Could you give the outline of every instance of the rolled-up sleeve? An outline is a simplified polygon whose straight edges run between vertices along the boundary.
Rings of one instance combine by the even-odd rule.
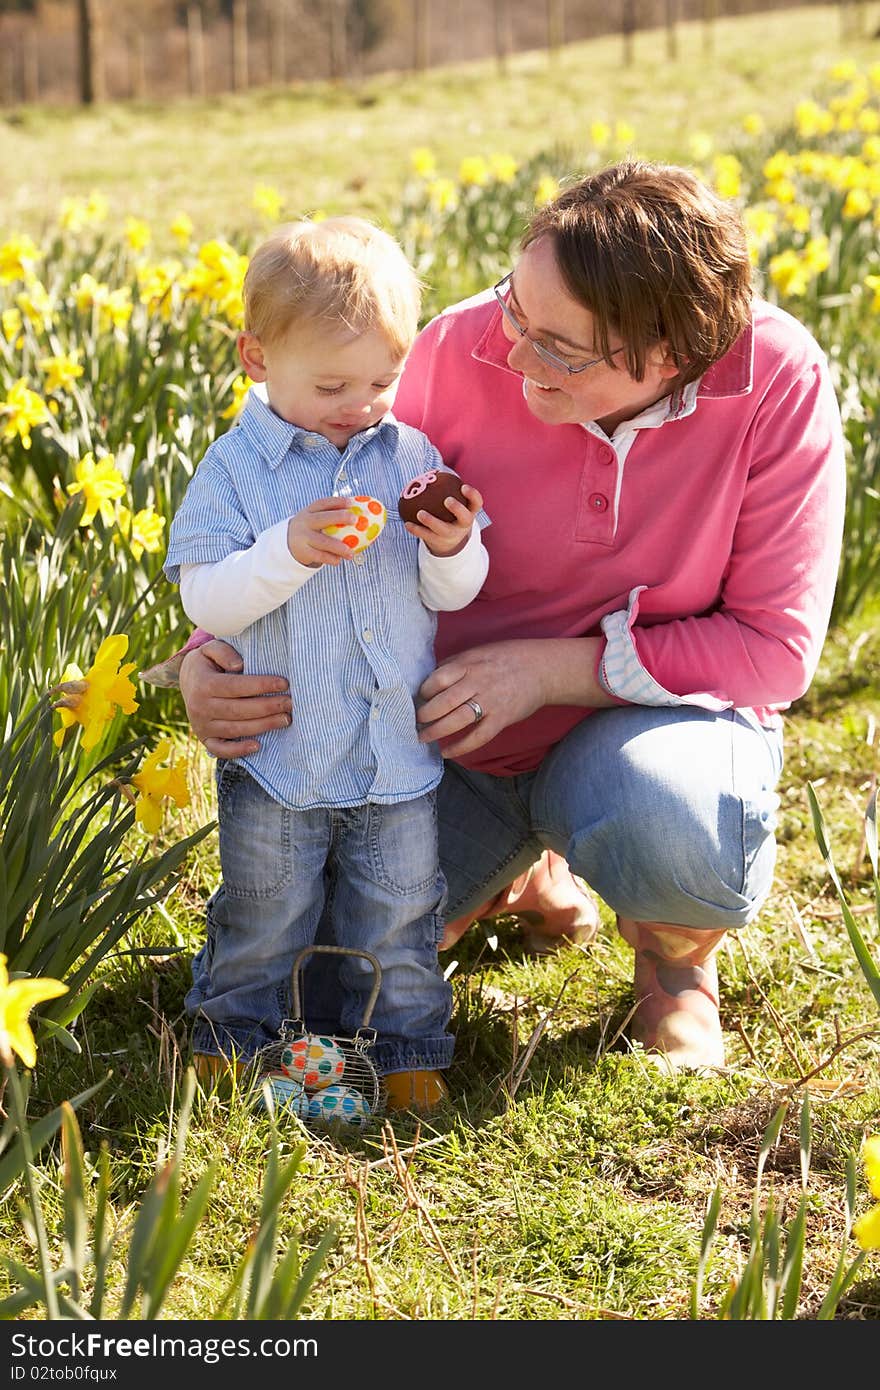
[[[694,704],[708,709],[783,706],[802,696],[813,678],[827,630],[839,564],[845,501],[845,454],[840,412],[826,363],[816,362],[787,384],[779,378],[770,385],[752,423],[749,466],[719,601],[711,611],[655,624],[639,623],[639,602],[644,586],[632,588],[627,607],[606,615],[601,624],[607,643],[597,671],[601,685],[615,698],[645,705]],[[691,536],[684,530],[680,544],[698,543],[698,519]]]
[[[236,551],[250,547],[256,538],[244,513],[235,488],[219,457],[209,452],[198,466],[170,528],[168,549],[164,565],[165,576],[173,583],[179,583],[181,564],[215,563]]]

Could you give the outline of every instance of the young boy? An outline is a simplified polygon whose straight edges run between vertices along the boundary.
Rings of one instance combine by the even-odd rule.
[[[443,463],[425,435],[396,421],[390,412],[400,374],[417,330],[421,287],[394,239],[362,219],[346,217],[283,227],[255,251],[244,282],[245,330],[238,336],[238,357],[255,385],[235,426],[208,448],[171,526],[165,569],[193,622],[233,641],[249,674],[285,671],[295,698],[292,722],[262,736],[259,752],[216,765],[222,882],[207,904],[207,941],[193,961],[193,985],[187,997],[198,1073],[207,1078],[232,1061],[245,1062],[276,1037],[289,1008],[290,970],[296,953],[314,941],[321,915],[328,913],[336,942],[375,953],[382,967],[382,987],[371,1021],[377,1031],[376,1060],[388,1086],[389,1108],[430,1108],[448,1093],[441,1073],[452,1061],[451,990],[437,963],[447,887],[437,857],[435,790],[443,771],[438,745],[419,742],[413,697],[434,664],[435,611],[463,608],[481,589],[489,565],[479,528],[488,523],[477,489],[464,485],[465,504],[449,499],[450,522],[420,512],[414,524],[400,521],[396,502],[406,482]],[[355,553],[326,529],[356,521],[350,499],[366,494],[387,508],[387,523],[370,547]],[[337,1030],[351,1036],[359,1026],[374,979],[367,961],[340,957],[345,1000]]]

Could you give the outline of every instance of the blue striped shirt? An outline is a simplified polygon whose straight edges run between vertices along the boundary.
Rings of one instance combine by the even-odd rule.
[[[293,724],[260,735],[261,749],[245,759],[250,774],[280,803],[298,809],[398,802],[418,797],[437,786],[443,772],[438,746],[418,742],[414,696],[435,664],[432,648],[437,618],[419,599],[418,540],[407,532],[396,510],[403,484],[443,462],[427,436],[387,415],[379,424],[354,435],[342,453],[324,437],[283,421],[253,389],[236,424],[209,447],[194,475],[171,526],[164,573],[177,584],[181,565],[212,563],[253,545],[257,536],[319,498],[337,494],[376,496],[387,507],[388,519],[380,540],[339,566],[324,565],[287,601],[234,638],[248,674],[286,674],[293,699]],[[482,511],[476,519],[481,526],[489,522]]]

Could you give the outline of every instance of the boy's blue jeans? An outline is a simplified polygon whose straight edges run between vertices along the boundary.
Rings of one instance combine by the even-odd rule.
[[[396,804],[299,811],[280,805],[255,782],[241,762],[218,761],[217,781],[222,882],[207,904],[207,940],[193,961],[193,984],[185,1005],[194,1016],[193,1051],[250,1058],[265,1045],[276,1042],[281,1024],[290,1014],[291,963],[299,950],[313,943],[323,913],[335,942],[374,953],[382,968],[382,985],[370,1024],[378,1032],[374,1057],[380,1072],[448,1067],[455,1042],[447,1027],[451,1010],[451,988],[438,965],[437,946],[443,930],[446,885],[437,859],[436,793]],[[332,962],[342,988],[324,1028],[351,1037],[361,1024],[375,976],[367,960],[341,958]],[[301,984],[301,1004],[309,1015],[309,970]]]

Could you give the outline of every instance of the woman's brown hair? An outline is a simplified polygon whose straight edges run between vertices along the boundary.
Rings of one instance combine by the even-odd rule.
[[[569,292],[594,315],[596,348],[611,363],[611,336],[622,339],[628,372],[637,380],[643,380],[648,352],[659,343],[666,344],[678,368],[680,386],[699,377],[729,349],[750,322],[752,299],[751,267],[743,222],[735,205],[724,200],[685,168],[627,160],[580,180],[534,214],[521,242],[523,248],[545,236],[552,238],[559,268]]]

